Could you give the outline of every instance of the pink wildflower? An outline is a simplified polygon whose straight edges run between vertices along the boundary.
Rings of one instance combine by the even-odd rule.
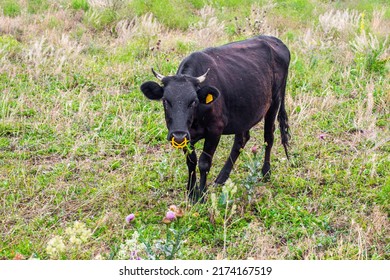
[[[169,211],[166,213],[166,217],[165,215],[166,219],[167,219],[171,221],[173,221],[176,217],[176,216],[175,212],[171,211]]]
[[[256,155],[258,151],[258,147],[257,146],[253,146],[251,149],[251,152],[255,155]]]
[[[135,215],[132,213],[128,215],[125,219],[127,223],[129,223],[135,219]]]
[[[166,213],[166,215],[163,220],[163,223],[168,224],[172,222],[172,221],[176,219],[176,215],[175,212],[174,212],[170,210]]]

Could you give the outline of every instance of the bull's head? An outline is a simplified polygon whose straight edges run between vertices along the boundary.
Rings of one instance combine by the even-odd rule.
[[[168,130],[168,135],[167,140],[171,142],[174,147],[179,148],[184,148],[190,140],[190,129],[199,106],[210,106],[219,96],[219,92],[216,88],[208,86],[200,86],[205,80],[209,71],[208,69],[202,76],[194,77],[186,75],[164,76],[156,72],[152,69],[153,75],[162,82],[162,86],[155,82],[151,81],[146,82],[141,85],[141,90],[146,97],[152,100],[162,100],[164,107],[166,122]]]

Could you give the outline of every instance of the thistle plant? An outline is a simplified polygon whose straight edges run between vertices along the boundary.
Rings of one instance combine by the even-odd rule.
[[[180,250],[184,241],[184,236],[190,229],[190,227],[186,227],[180,222],[180,218],[184,215],[184,211],[175,205],[171,205],[162,220],[162,223],[166,225],[166,231],[165,238],[161,238],[156,240],[149,240],[143,237],[143,233],[146,227],[144,226],[140,226],[139,223],[134,223],[135,231],[131,239],[120,245],[120,248],[116,255],[115,259],[128,259],[133,260],[146,259],[150,259],[154,260],[163,259],[171,260],[180,255]],[[125,219],[127,223],[133,223],[135,218],[134,214],[130,214]]]
[[[180,208],[175,205],[171,205],[164,218],[162,223],[166,224],[166,234],[165,239],[161,239],[156,241],[154,245],[155,249],[156,249],[155,253],[156,259],[161,259],[159,258],[170,260],[174,259],[176,255],[179,255],[181,247],[184,242],[183,238],[185,234],[190,230],[190,227],[185,227],[180,223],[180,219],[184,214]]]
[[[174,223],[166,224],[166,234],[165,239],[161,239],[156,241],[154,245],[155,249],[156,249],[155,253],[156,259],[162,259],[171,260],[175,258],[176,256],[180,256],[180,250],[184,242],[183,236],[189,231],[190,227],[183,227],[178,225],[175,227]]]
[[[246,163],[245,167],[249,170],[248,175],[243,182],[245,189],[246,187],[248,202],[250,203],[254,195],[254,190],[257,185],[258,182],[262,180],[263,177],[261,171],[262,164],[262,160],[265,150],[266,144],[264,144],[261,149],[260,152],[258,147],[256,146],[252,147],[251,151],[253,155],[253,157]]]

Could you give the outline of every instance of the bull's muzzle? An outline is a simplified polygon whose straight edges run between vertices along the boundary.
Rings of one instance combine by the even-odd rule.
[[[183,138],[185,139],[180,143],[176,142],[174,136],[171,141],[172,146],[177,149],[182,149],[187,146],[188,142],[189,142],[187,138]]]
[[[188,134],[186,133],[172,133],[171,141],[170,141],[173,147],[177,149],[181,149],[185,148],[188,144],[189,143]]]

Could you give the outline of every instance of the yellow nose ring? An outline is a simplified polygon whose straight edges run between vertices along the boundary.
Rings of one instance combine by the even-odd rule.
[[[188,142],[189,142],[187,138],[184,138],[183,142],[179,143],[176,142],[173,136],[171,142],[171,143],[174,148],[178,149],[182,149],[187,146]]]

